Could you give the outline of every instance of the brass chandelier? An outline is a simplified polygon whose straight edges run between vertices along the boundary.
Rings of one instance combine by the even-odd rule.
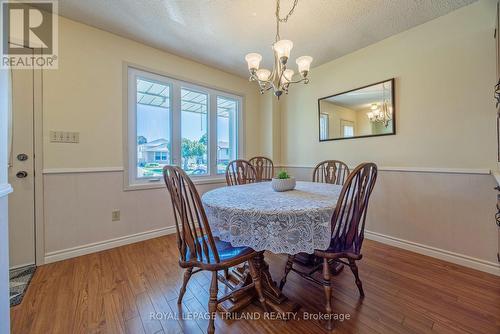
[[[285,17],[280,18],[280,0],[276,0],[276,32],[275,41],[272,46],[274,55],[274,66],[272,71],[264,68],[258,68],[262,59],[261,55],[257,53],[250,53],[246,55],[245,59],[247,63],[250,74],[249,80],[254,81],[258,84],[260,93],[263,94],[264,92],[272,89],[274,94],[278,99],[283,93],[288,94],[288,89],[291,84],[303,82],[305,84],[309,83],[308,75],[313,58],[309,56],[301,56],[296,59],[296,63],[301,77],[297,80],[293,80],[294,70],[287,67],[287,65],[293,45],[292,41],[280,38],[280,23],[286,23],[293,13],[299,0],[294,0],[293,6]]]

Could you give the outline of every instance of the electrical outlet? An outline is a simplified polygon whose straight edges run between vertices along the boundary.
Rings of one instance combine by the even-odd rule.
[[[120,221],[120,210],[113,210],[112,213],[112,221]]]

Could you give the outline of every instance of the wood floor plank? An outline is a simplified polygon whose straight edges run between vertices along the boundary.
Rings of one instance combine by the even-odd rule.
[[[159,320],[155,319],[152,315],[156,313],[150,298],[146,291],[136,296],[136,302],[143,325],[146,334],[155,334],[163,329]]]
[[[92,334],[104,333],[106,324],[106,320],[104,304],[104,297],[102,277],[102,264],[100,260],[100,253],[96,253],[88,255],[89,260],[88,264],[89,268],[89,273],[87,277],[88,291],[88,303],[87,324],[88,332]]]
[[[201,272],[193,275],[181,305],[176,305],[184,270],[179,268],[175,236],[170,235],[39,267],[20,305],[11,309],[12,334],[119,333],[156,334],[205,333],[208,324],[205,318],[193,318],[193,312],[200,315],[207,311],[211,273]],[[436,334],[477,333],[500,334],[500,277],[495,276],[368,240],[363,245],[364,258],[358,265],[366,296],[361,300],[351,272],[347,268],[338,276],[333,277],[333,308],[335,313],[351,315],[351,319],[335,323],[335,333],[373,333],[388,334],[413,333]],[[217,333],[266,333],[319,334],[328,333],[319,319],[304,320],[304,315],[321,313],[324,309],[324,294],[322,288],[304,280],[292,272],[289,276],[284,292],[292,300],[302,305],[295,320],[284,321],[263,319],[263,312],[258,303],[249,305],[243,312],[260,314],[260,320],[225,319],[218,313],[215,323]],[[285,255],[265,254],[275,281],[280,279],[286,260]],[[219,284],[219,297],[228,291],[224,286]]]
[[[125,324],[126,332],[128,334],[145,334],[144,328],[143,327],[142,322],[139,316],[126,320]]]

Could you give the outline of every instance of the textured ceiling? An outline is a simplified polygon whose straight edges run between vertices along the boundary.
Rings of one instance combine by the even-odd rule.
[[[250,52],[260,52],[264,58],[263,65],[268,68],[272,67],[272,54],[271,47],[275,34],[275,2],[271,0],[83,0],[60,0],[59,11],[61,15],[184,57],[242,76],[247,76],[246,64],[243,57]],[[301,0],[289,22],[281,26],[281,37],[295,42],[291,57],[295,68],[295,58],[302,55],[314,56],[313,67],[344,55],[452,11],[476,0]],[[289,10],[292,0],[281,0],[282,16]]]

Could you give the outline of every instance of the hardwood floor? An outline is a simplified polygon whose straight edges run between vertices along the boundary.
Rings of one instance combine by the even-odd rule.
[[[21,304],[11,310],[12,333],[132,333],[205,333],[208,322],[204,317],[208,305],[210,276],[204,272],[193,275],[180,308],[175,301],[182,281],[182,271],[178,266],[175,236],[171,235],[39,267]],[[500,333],[500,278],[375,242],[366,240],[363,246],[364,259],[359,262],[360,274],[366,295],[365,299],[359,299],[354,279],[349,270],[345,270],[333,280],[333,308],[336,313],[349,314],[351,319],[335,323],[337,333]],[[284,291],[288,297],[302,305],[296,320],[287,321],[266,319],[258,304],[249,306],[240,316],[247,317],[255,313],[261,316],[259,320],[224,319],[218,314],[215,324],[217,333],[327,333],[319,320],[303,320],[304,313],[317,314],[324,310],[323,289],[291,273],[288,278]],[[270,265],[273,278],[279,281],[286,261],[286,256],[267,254],[266,258]],[[192,319],[174,318],[183,313]],[[158,312],[166,316],[150,317]]]

